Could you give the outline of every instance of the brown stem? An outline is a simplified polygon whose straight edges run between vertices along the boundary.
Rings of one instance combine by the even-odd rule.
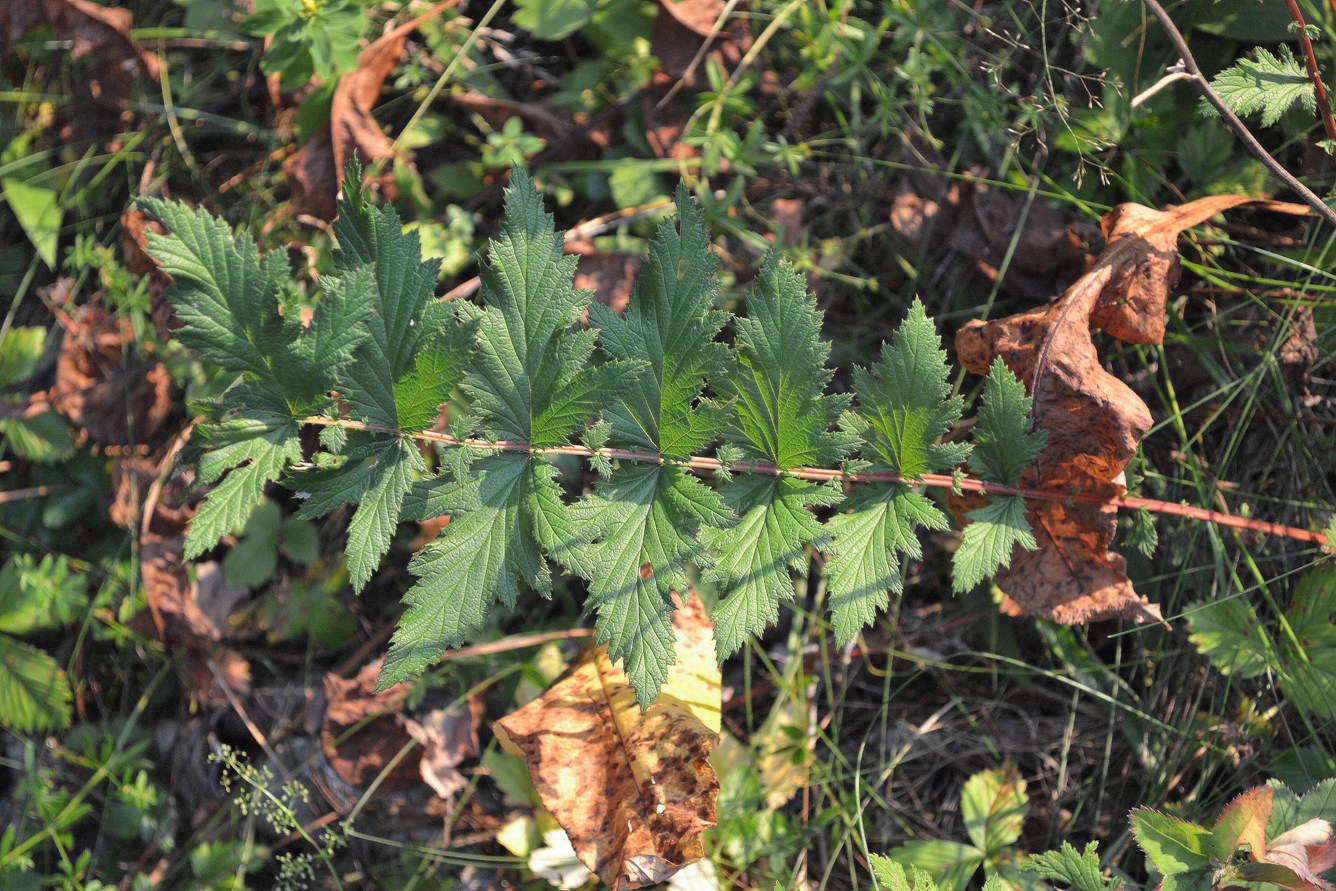
[[[1333,119],[1331,107],[1323,84],[1311,42],[1307,34],[1305,21],[1296,0],[1285,0],[1292,19],[1298,27],[1298,37],[1305,60],[1308,76],[1314,87],[1315,98],[1321,121],[1328,139],[1336,143],[1336,120]]]
[[[1157,0],[1142,0],[1146,6],[1161,24],[1197,88],[1243,142],[1250,152],[1327,222],[1336,227],[1336,212],[1270,155],[1232,110],[1228,107],[1211,86],[1200,70],[1181,33]]]
[[[414,439],[485,451],[497,451],[535,455],[566,455],[681,466],[692,471],[715,472],[726,469],[731,472],[784,476],[819,482],[902,482],[910,484],[1058,502],[1075,502],[1136,509],[1143,508],[1153,513],[1186,517],[1227,527],[1280,536],[1321,545],[1336,546],[1321,533],[1176,503],[1128,496],[1109,497],[1063,490],[1012,487],[964,476],[926,474],[912,478],[889,472],[846,473],[838,469],[810,467],[781,468],[770,464],[742,462],[725,465],[716,458],[694,457],[684,460],[668,459],[657,453],[611,448],[593,449],[572,445],[537,449],[524,442],[460,439],[448,434],[425,431],[411,435]],[[313,417],[303,418],[302,423],[400,435],[400,430],[347,419]]]

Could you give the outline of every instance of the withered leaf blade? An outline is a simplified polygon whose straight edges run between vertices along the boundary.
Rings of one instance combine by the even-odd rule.
[[[291,211],[297,215],[307,215],[329,221],[336,217],[336,200],[341,172],[355,154],[365,166],[394,156],[393,143],[373,117],[372,111],[385,80],[393,71],[403,53],[408,35],[424,21],[458,1],[442,0],[420,15],[387,31],[360,52],[357,68],[339,79],[332,98],[329,123],[319,128],[305,145],[282,164],[292,186]]]
[[[579,858],[615,891],[644,887],[664,881],[682,867],[704,855],[700,834],[716,823],[714,810],[719,784],[708,758],[719,732],[721,681],[714,653],[712,626],[698,598],[692,598],[673,614],[677,660],[657,701],[643,714],[625,674],[608,659],[603,647],[588,647],[579,660],[540,697],[493,725],[504,748],[525,758],[537,793],[568,835]]]
[[[971,321],[957,333],[956,346],[961,364],[981,376],[998,355],[1024,383],[1033,399],[1035,427],[1048,431],[1045,449],[1023,484],[1104,499],[1124,493],[1124,471],[1153,421],[1148,407],[1127,385],[1104,370],[1091,337],[1093,328],[1134,343],[1158,343],[1163,339],[1165,304],[1178,275],[1176,240],[1181,232],[1226,209],[1255,201],[1238,196],[1214,196],[1162,211],[1127,203],[1115,208],[1102,221],[1108,244],[1091,268],[1053,304],[991,322]],[[1116,511],[1108,506],[1082,503],[1032,502],[1027,512],[1039,549],[1018,552],[994,580],[1008,597],[1003,610],[1072,624],[1116,617],[1161,621],[1159,608],[1134,592],[1122,557],[1108,550],[1115,530]],[[1258,201],[1283,212],[1293,212],[1296,206]]]

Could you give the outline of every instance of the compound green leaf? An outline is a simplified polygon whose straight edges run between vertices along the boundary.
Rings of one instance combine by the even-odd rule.
[[[684,563],[704,563],[707,555],[695,530],[731,523],[734,517],[719,495],[677,465],[638,464],[625,466],[571,509],[571,524],[583,532],[584,542],[566,552],[567,567],[589,578],[589,606],[597,611],[597,643],[608,643],[609,657],[621,662],[643,708],[648,706],[658,694],[673,661],[672,592],[688,590]]]
[[[1038,546],[1027,520],[1024,499],[1018,496],[1007,496],[995,499],[990,503],[965,515],[971,522],[964,529],[960,546],[953,556],[953,589],[958,593],[967,592],[984,579],[990,577],[1001,566],[1009,564],[1015,546],[1034,551]]]
[[[669,219],[660,224],[623,319],[599,304],[589,308],[591,323],[599,329],[599,344],[615,364],[643,360],[619,402],[606,410],[609,445],[658,452],[669,459],[684,460],[699,452],[723,431],[723,413],[702,396],[705,380],[725,371],[728,348],[714,341],[728,314],[712,309],[719,288],[702,213],[682,186],[676,194],[680,228]],[[590,580],[590,606],[597,611],[598,640],[608,644],[610,658],[621,661],[643,707],[656,698],[673,658],[672,591],[686,591],[685,562],[709,566],[701,540],[711,527],[729,526],[735,518],[719,495],[675,465],[641,465],[619,469],[572,509],[574,518],[587,530],[583,542],[565,553],[566,566]]]
[[[830,431],[849,402],[845,397],[822,395],[832,373],[824,366],[830,348],[819,339],[821,319],[801,277],[773,252],[766,259],[747,304],[749,318],[737,318],[737,361],[729,375],[718,382],[721,394],[730,400],[732,426],[726,435],[746,460],[786,468],[834,465],[853,449],[855,442],[847,433]],[[843,496],[833,488],[791,479],[741,475],[722,489],[724,498],[742,520],[735,527],[707,532],[707,546],[717,563],[706,575],[718,585],[720,600],[714,612],[717,653],[721,660],[737,650],[749,634],[756,634],[778,619],[778,605],[794,596],[789,570],[803,566],[808,547],[824,545],[829,538],[809,508],[837,504]]]
[[[871,624],[877,613],[888,606],[890,592],[899,593],[903,587],[900,565],[900,554],[916,559],[923,553],[913,528],[920,526],[936,530],[948,529],[948,519],[926,498],[903,484],[865,485],[849,495],[844,506],[848,512],[833,516],[826,526],[832,537],[831,556],[825,568],[829,581],[834,628],[839,641],[848,642],[862,628]]]
[[[940,444],[940,438],[962,414],[963,402],[959,397],[949,398],[950,390],[945,352],[920,300],[916,299],[891,342],[883,347],[881,362],[867,369],[857,368],[853,371],[857,395],[856,418],[845,417],[852,427],[865,435],[861,456],[871,462],[874,470],[889,470],[912,480],[922,474],[946,471],[965,461],[970,446],[958,443]]]
[[[51,655],[26,643],[0,634],[0,725],[20,733],[60,730],[69,726],[72,696],[65,675]]]
[[[290,419],[271,415],[262,417],[234,419],[200,429],[204,444],[199,473],[201,483],[210,484],[226,471],[232,470],[213,490],[201,506],[190,526],[185,539],[185,558],[194,559],[217,544],[222,537],[243,527],[255,506],[262,499],[265,485],[279,477],[286,465],[301,458],[301,449],[297,425]]]
[[[822,546],[829,540],[825,530],[809,508],[816,506],[830,506],[841,502],[843,494],[832,488],[786,477],[737,476],[721,494],[740,519],[736,526],[706,531],[706,544],[716,561],[705,577],[717,584],[721,597],[713,613],[717,654],[721,661],[739,649],[748,635],[758,634],[778,620],[778,605],[793,598],[793,583],[789,570],[804,567],[808,546]]]
[[[550,587],[549,574],[533,532],[526,505],[532,487],[554,484],[536,471],[528,454],[502,454],[481,459],[473,464],[474,477],[455,484],[454,501],[469,508],[454,515],[439,537],[414,556],[409,568],[419,579],[403,597],[407,609],[394,635],[378,681],[380,689],[421,674],[426,668],[437,663],[445,649],[460,645],[471,631],[482,626],[493,603],[498,600],[508,606],[514,606],[522,583],[544,592]]]
[[[1302,709],[1322,719],[1336,720],[1336,601],[1336,569],[1329,567],[1317,567],[1296,587],[1287,616],[1297,646],[1286,640],[1280,681],[1281,689],[1289,700]]]

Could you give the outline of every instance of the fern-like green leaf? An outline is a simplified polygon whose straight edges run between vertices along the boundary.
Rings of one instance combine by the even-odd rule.
[[[984,506],[965,514],[971,522],[964,530],[960,547],[953,557],[953,589],[958,593],[969,591],[982,580],[994,574],[999,567],[1009,563],[1014,549],[1018,545],[1028,550],[1035,550],[1038,546],[1025,515],[1026,507],[1023,499],[1017,496],[1000,497]]]
[[[368,279],[331,282],[314,309],[309,328],[302,325],[281,253],[261,257],[249,237],[235,238],[226,223],[203,211],[160,200],[147,200],[142,204],[163,222],[170,232],[150,235],[150,250],[174,281],[165,295],[184,325],[177,335],[205,360],[240,375],[241,379],[224,397],[220,407],[225,420],[219,424],[200,426],[195,450],[200,453],[200,482],[210,484],[232,471],[210,494],[192,523],[186,539],[186,558],[194,559],[244,523],[268,482],[278,479],[287,465],[301,457],[297,420],[328,405],[327,394],[367,334],[364,322],[373,308]]]
[[[471,396],[479,427],[492,439],[522,442],[539,449],[561,445],[597,416],[637,367],[634,363],[613,362],[590,366],[597,333],[579,326],[590,296],[571,288],[576,258],[563,256],[561,240],[528,175],[516,168],[507,192],[505,220],[480,272],[483,309],[459,310],[477,326],[472,365],[461,387]],[[503,454],[456,466],[457,480],[418,487],[410,499],[414,515],[435,503],[453,506],[452,519],[436,542],[421,551],[409,567],[420,578],[404,597],[408,609],[394,637],[379,680],[381,688],[418,674],[483,623],[495,600],[512,607],[524,585],[547,594],[551,583],[543,545],[558,552],[574,534],[547,460],[524,454]]]
[[[51,655],[29,644],[0,634],[0,725],[20,733],[61,730],[70,724],[71,692],[64,674]]]
[[[863,437],[862,455],[872,471],[891,471],[909,479],[955,467],[969,455],[968,444],[940,444],[940,438],[962,414],[962,399],[949,397],[946,357],[921,301],[915,300],[904,322],[883,350],[881,362],[869,369],[855,368],[854,378],[858,399],[855,411],[844,413],[842,427]],[[900,554],[916,557],[922,553],[913,527],[947,528],[947,518],[929,501],[901,483],[865,485],[846,501],[847,513],[834,517],[827,525],[832,536],[831,557],[827,564],[834,624],[839,640],[847,641],[889,604],[889,592],[900,593],[903,583],[899,567]]]
[[[849,433],[831,431],[849,402],[846,397],[822,395],[832,373],[824,366],[830,348],[819,339],[821,319],[801,277],[772,252],[767,258],[747,303],[749,317],[737,319],[737,362],[731,374],[719,382],[721,393],[731,400],[733,427],[729,437],[745,460],[774,465],[782,469],[836,464],[856,446]],[[707,546],[718,558],[706,577],[718,584],[720,600],[714,612],[716,648],[721,660],[737,650],[748,635],[759,633],[778,619],[778,605],[794,596],[789,569],[802,567],[808,546],[823,546],[829,538],[809,508],[837,504],[843,497],[836,489],[793,479],[743,475],[726,486],[721,494],[741,519],[735,528],[707,531]]]
[[[600,346],[616,362],[646,361],[618,403],[607,410],[609,445],[657,452],[669,459],[686,459],[700,452],[724,430],[724,414],[701,396],[705,380],[723,373],[729,355],[725,346],[713,340],[728,316],[712,307],[718,292],[715,257],[710,251],[702,213],[682,186],[677,193],[679,230],[670,219],[660,225],[623,319],[599,304],[590,308],[590,322],[599,329]],[[729,525],[734,517],[717,493],[674,465],[623,467],[574,508],[576,518],[587,530],[584,544],[571,549],[563,559],[567,567],[590,579],[590,604],[597,612],[597,640],[608,643],[610,657],[623,662],[643,707],[655,698],[672,661],[671,592],[687,590],[684,563],[709,563],[701,541],[704,529]]]
[[[1256,48],[1250,58],[1244,58],[1218,73],[1212,80],[1212,87],[1228,107],[1240,116],[1261,112],[1263,126],[1272,126],[1295,102],[1302,103],[1311,114],[1315,109],[1314,87],[1301,62],[1293,56],[1288,47],[1280,44],[1278,57],[1263,47]],[[1203,101],[1204,108],[1211,111],[1210,106]]]

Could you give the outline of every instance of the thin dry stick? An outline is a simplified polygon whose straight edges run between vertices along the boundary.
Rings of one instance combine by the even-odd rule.
[[[1310,40],[1307,34],[1305,21],[1296,0],[1285,0],[1292,19],[1298,27],[1298,37],[1305,60],[1308,76],[1314,87],[1315,98],[1320,118],[1328,139],[1336,142],[1336,120],[1333,120],[1332,111],[1321,77]]]
[[[1171,502],[1127,496],[1104,497],[1061,490],[1012,487],[964,476],[925,474],[911,479],[891,472],[846,473],[838,469],[807,467],[784,469],[768,464],[742,462],[725,465],[716,458],[694,457],[687,460],[668,459],[657,453],[612,448],[594,449],[575,445],[535,449],[525,442],[460,439],[448,434],[425,431],[411,435],[416,439],[484,451],[496,451],[537,455],[567,455],[591,458],[596,456],[644,463],[671,464],[700,472],[733,472],[785,476],[812,481],[873,482],[897,482],[993,495],[1012,495],[1030,499],[1060,502],[1075,502],[1145,510],[1154,513],[1185,517],[1218,525],[1335,547],[1322,533]],[[307,417],[302,423],[400,435],[400,430],[347,419]]]
[[[1195,61],[1181,33],[1159,3],[1154,0],[1142,1],[1162,25],[1194,84],[1245,144],[1252,154],[1331,225],[1336,226],[1336,212],[1274,159],[1212,88]]]

